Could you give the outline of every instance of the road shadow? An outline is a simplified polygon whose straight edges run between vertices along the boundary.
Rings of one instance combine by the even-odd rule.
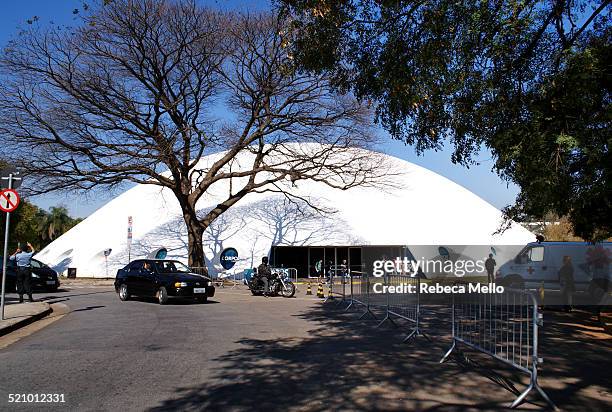
[[[194,299],[188,298],[169,298],[167,302],[163,306],[173,306],[196,305],[202,305],[215,304],[219,303],[218,301],[209,299],[205,302],[198,302]],[[155,297],[149,297],[131,296],[129,300],[132,301],[139,302],[156,305],[160,305]]]
[[[554,311],[544,311],[544,325],[541,329],[540,348],[540,354],[544,359],[541,376],[543,385],[557,404],[565,410],[612,410],[612,382],[610,370],[612,366],[612,336],[607,333],[597,318],[596,314],[586,311],[580,311],[569,313]]]
[[[150,411],[177,410],[305,410],[312,411],[335,410],[469,410],[480,409],[499,410],[507,407],[515,396],[504,390],[496,396],[487,396],[480,387],[486,378],[465,374],[472,366],[455,363],[454,358],[441,366],[438,361],[450,343],[449,337],[431,333],[432,343],[419,337],[407,344],[401,342],[404,335],[410,331],[410,325],[401,323],[398,329],[388,326],[375,328],[376,320],[358,321],[358,313],[343,312],[338,306],[327,304],[293,316],[309,321],[313,326],[306,338],[256,339],[245,337],[237,342],[241,347],[215,359],[219,367],[214,377],[204,384],[177,388],[175,395]],[[506,374],[520,382],[521,377],[511,371]]]
[[[383,313],[374,312],[378,319],[357,320],[363,308],[344,312],[342,307],[328,303],[293,316],[309,321],[313,326],[307,338],[262,339],[244,338],[238,341],[241,347],[215,359],[219,367],[214,377],[204,384],[177,388],[173,397],[150,411],[175,410],[305,410],[312,411],[335,410],[504,410],[528,384],[528,376],[483,354],[461,348],[444,364],[439,364],[440,358],[450,346],[450,308],[441,306],[423,307],[422,329],[430,336],[431,342],[420,337],[403,344],[402,339],[411,329],[411,324],[398,320],[398,329],[390,325],[375,327]],[[562,410],[611,410],[609,373],[611,348],[609,336],[592,331],[598,324],[589,314],[546,313],[541,335],[540,355],[546,360],[539,370],[541,386]],[[545,409],[549,406],[533,392],[518,409]]]
[[[77,309],[71,311],[73,312],[90,311],[92,310],[107,307],[104,305],[96,305],[94,306],[88,306],[84,308],[81,308]]]

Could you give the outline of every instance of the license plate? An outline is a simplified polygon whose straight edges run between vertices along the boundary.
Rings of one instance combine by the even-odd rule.
[[[206,288],[194,288],[194,293],[206,293]]]
[[[49,285],[53,285],[57,282],[53,281],[46,281],[46,284]]]

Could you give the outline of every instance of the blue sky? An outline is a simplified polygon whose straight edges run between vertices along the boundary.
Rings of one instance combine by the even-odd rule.
[[[465,187],[496,207],[501,208],[513,202],[519,189],[513,184],[509,185],[491,171],[492,162],[490,153],[481,153],[478,159],[481,165],[468,168],[452,164],[450,160],[451,148],[438,152],[428,152],[422,156],[417,156],[412,148],[400,142],[392,140],[383,133],[384,142],[380,149],[387,153],[430,169]],[[48,24],[52,21],[56,24],[70,24],[74,22],[73,9],[82,7],[82,1],[68,0],[56,1],[42,0],[4,1],[0,15],[0,43],[3,47],[9,39],[15,35],[28,19],[38,16],[41,24]],[[44,209],[59,205],[66,206],[73,215],[81,217],[87,216],[100,207],[116,194],[102,191],[86,194],[54,194],[36,197],[30,200]],[[264,9],[268,7],[268,1],[218,0],[201,2],[217,7],[246,10],[255,8]]]

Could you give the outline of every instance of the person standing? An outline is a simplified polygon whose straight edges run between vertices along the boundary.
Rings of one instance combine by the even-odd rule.
[[[17,292],[19,295],[19,303],[24,303],[23,295],[27,294],[30,302],[33,302],[31,287],[31,261],[35,251],[31,244],[28,242],[25,250],[22,250],[18,247],[16,251],[9,259],[16,262],[17,268]]]
[[[345,277],[348,276],[349,271],[348,270],[348,265],[346,260],[342,260],[339,270],[341,276]]]
[[[558,273],[561,288],[561,292],[565,303],[565,312],[572,312],[573,299],[573,295],[575,291],[574,275],[574,271],[571,258],[570,256],[563,256],[563,264]]]
[[[493,258],[493,254],[489,254],[488,257],[485,262],[485,268],[487,272],[488,279],[488,283],[494,283],[495,280],[494,273],[496,262]]]
[[[333,283],[332,282],[334,273],[333,272],[333,262],[330,260],[328,260],[324,270],[324,275],[326,278],[329,284]]]

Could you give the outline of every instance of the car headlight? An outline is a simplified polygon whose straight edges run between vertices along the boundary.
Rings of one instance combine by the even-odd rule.
[[[40,276],[38,274],[32,273],[32,278],[40,278]]]
[[[187,283],[185,282],[177,282],[173,285],[177,288],[182,287],[187,287]]]

